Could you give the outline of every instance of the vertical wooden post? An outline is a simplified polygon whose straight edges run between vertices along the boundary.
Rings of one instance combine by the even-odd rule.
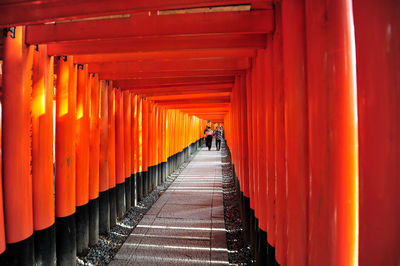
[[[62,57],[58,62],[56,93],[56,175],[55,183],[56,201],[56,241],[57,263],[61,265],[76,265],[76,225],[75,221],[76,199],[76,172],[75,133],[76,117],[75,112],[76,98],[77,68],[73,64],[73,57]]]
[[[287,265],[308,265],[307,249],[308,221],[308,186],[309,182],[308,169],[308,116],[307,95],[306,72],[305,25],[305,0],[282,1],[282,21],[283,49],[284,81],[285,95],[285,115],[286,137],[287,179],[287,238],[288,250]]]
[[[357,264],[358,241],[358,142],[355,70],[354,37],[352,33],[353,26],[351,1],[341,0],[326,2],[307,0],[306,5],[307,63],[307,71],[309,118],[310,171],[309,226],[309,247],[308,256],[310,265],[353,265]]]
[[[131,131],[131,96],[130,92],[126,90],[127,91],[123,91],[123,106],[124,114],[123,112],[124,118],[124,149],[125,171],[124,175],[125,179],[125,195],[126,209],[129,210],[132,204],[131,203],[132,194],[131,187]]]
[[[90,92],[90,87],[88,81],[88,70],[87,65],[78,65],[77,84],[76,131],[76,212],[77,248],[77,253],[80,254],[86,251],[89,247],[89,165],[89,155],[90,125],[89,114]]]
[[[108,163],[109,185],[109,193],[110,215],[110,228],[116,224],[117,213],[116,196],[116,153],[115,144],[116,146],[115,133],[115,90],[110,82],[108,89]]]
[[[400,183],[398,166],[400,158],[400,125],[399,121],[400,91],[400,3],[396,1],[363,1],[353,0],[355,35],[355,44],[357,60],[357,76],[359,143],[359,179],[359,195],[360,199],[359,208],[359,265],[397,265],[400,260],[398,249],[400,245],[400,215],[399,210],[400,202],[399,195]]]
[[[124,147],[124,119],[123,110],[124,112],[123,103],[123,94],[121,89],[117,89],[115,96],[115,110],[116,108],[115,117],[115,141],[116,145],[115,154],[116,169],[117,197],[117,215],[119,219],[124,215],[126,211],[125,186],[125,170]]]
[[[100,145],[99,168],[99,234],[103,234],[110,231],[110,215],[109,192],[109,165],[108,165],[109,135],[108,123],[109,119],[109,111],[108,106],[109,102],[108,98],[109,94],[108,81],[102,80],[100,82],[100,120],[99,124],[100,128]]]
[[[5,39],[4,51],[3,80],[3,132],[2,136],[3,146],[3,178],[5,221],[8,261],[15,264],[33,264],[34,262],[33,228],[32,191],[31,160],[31,140],[30,136],[31,126],[31,106],[30,104],[32,88],[31,74],[33,55],[33,47],[27,47],[25,44],[25,27],[15,27],[15,38],[12,38],[9,33]]]

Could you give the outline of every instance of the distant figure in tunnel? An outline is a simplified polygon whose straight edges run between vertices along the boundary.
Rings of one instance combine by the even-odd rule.
[[[205,135],[206,145],[208,148],[209,151],[211,148],[213,136],[213,132],[210,127],[211,126],[207,126],[205,130]]]
[[[216,150],[219,151],[221,147],[222,134],[222,130],[221,130],[220,126],[217,126],[215,130],[214,131],[213,135],[215,136],[216,144]]]

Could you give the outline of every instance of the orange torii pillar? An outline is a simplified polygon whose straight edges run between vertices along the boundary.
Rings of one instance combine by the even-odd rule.
[[[100,120],[99,124],[100,128],[100,145],[99,168],[99,234],[109,233],[110,229],[110,215],[109,192],[109,167],[108,163],[109,143],[109,132],[108,123],[109,119],[108,100],[109,81],[101,80],[100,83]]]
[[[400,1],[363,1],[353,0],[357,69],[358,117],[359,139],[359,255],[358,265],[398,265],[400,261],[399,247],[400,243],[400,183],[399,172],[400,150],[400,125],[399,121],[400,107],[400,22],[399,18],[400,10]]]
[[[354,43],[351,1],[343,0],[324,2],[316,0],[306,0],[307,71],[309,118],[309,162],[310,167],[309,202],[309,222],[308,265],[338,265],[345,266],[357,264],[358,244],[358,143],[357,110]]]
[[[131,198],[131,202],[132,206],[136,206],[137,202],[137,189],[136,182],[137,184],[138,164],[138,144],[137,111],[137,95],[133,94],[132,93],[131,104],[131,148],[132,152],[131,159],[131,171],[132,175],[131,180],[131,189],[132,193]]]
[[[77,84],[77,95],[76,118],[76,197],[76,210],[77,254],[80,254],[86,251],[89,247],[89,165],[89,144],[90,128],[89,111],[90,91],[90,87],[88,83],[88,69],[87,65],[78,65]]]
[[[149,159],[148,176],[149,180],[147,189],[149,194],[154,189],[155,185],[155,179],[154,158],[154,153],[155,145],[154,141],[155,127],[154,129],[155,108],[154,104],[151,100],[149,103],[149,111],[148,142],[148,153]]]
[[[136,116],[137,136],[137,167],[138,172],[136,178],[137,203],[138,202],[140,202],[143,198],[143,168],[143,142],[142,121],[142,111],[143,101],[141,97],[137,95],[137,112]]]
[[[116,225],[117,214],[116,191],[116,156],[115,119],[116,110],[115,101],[115,90],[112,85],[110,82],[108,89],[108,157],[107,155],[108,161],[109,193],[110,215],[110,228]]]
[[[76,203],[76,166],[75,141],[76,109],[77,68],[73,64],[73,58],[63,56],[58,61],[58,65],[56,91],[56,144],[56,174],[55,183],[56,205],[56,237],[57,265],[76,265],[76,221],[75,217]]]
[[[161,119],[160,123],[161,127],[160,138],[162,143],[160,151],[161,171],[161,176],[162,182],[165,182],[167,178],[167,169],[166,146],[166,120],[166,110],[165,108],[161,108]]]
[[[131,114],[131,94],[128,90],[122,91],[123,97],[123,107],[124,113],[123,111],[124,119],[124,149],[125,171],[125,196],[126,208],[128,211],[131,207],[131,200],[132,196],[131,185],[131,169],[131,158],[132,154],[131,143],[131,119],[132,121]]]
[[[308,241],[308,188],[309,184],[308,161],[308,107],[307,103],[306,60],[305,9],[305,0],[282,1],[282,21],[283,49],[284,82],[285,98],[286,151],[287,169],[287,241],[287,265],[308,265],[307,245]]]
[[[124,142],[124,117],[123,98],[123,94],[121,89],[117,88],[115,95],[115,152],[116,174],[116,187],[117,217],[120,218],[124,215],[126,211],[125,186],[125,175]]]
[[[143,99],[142,104],[142,166],[143,164],[142,169],[143,169],[142,174],[142,196],[143,198],[147,196],[149,192],[148,190],[149,178],[149,123],[149,103],[147,100]]]
[[[33,204],[34,226],[35,233],[34,237],[35,241],[35,260],[38,265],[48,265],[53,264],[56,259],[56,251],[54,191],[53,162],[53,114],[54,58],[47,55],[47,45],[39,45],[33,53],[32,98],[32,173],[33,195]]]
[[[32,73],[33,47],[27,47],[24,42],[25,36],[25,27],[13,27],[13,33],[8,33],[5,39],[3,73],[3,119],[2,123],[3,163],[3,178],[5,223],[7,247],[5,261],[4,263],[34,265],[34,253],[32,191],[31,160],[31,106],[30,104],[32,88]],[[2,249],[4,252],[4,241]]]
[[[92,73],[89,78],[91,95],[90,104],[90,149],[89,153],[90,155],[89,164],[90,162],[89,171],[89,245],[93,245],[97,243],[99,238],[99,199],[98,201],[99,193],[99,174],[100,140],[100,128],[99,124],[100,120],[100,108],[99,104],[100,94],[99,78],[97,74]]]
[[[4,224],[4,220],[3,193],[3,189],[0,189],[0,261],[2,261],[3,257],[6,259],[5,253],[6,247],[5,228]],[[2,137],[2,106],[0,103],[0,140]],[[3,181],[2,174],[2,163],[0,159],[0,187],[4,187],[2,185]],[[2,152],[2,141],[0,141],[0,152]]]
[[[275,146],[275,170],[276,212],[276,260],[279,265],[286,265],[287,251],[287,231],[286,227],[287,219],[286,186],[287,188],[286,179],[285,145],[285,113],[284,98],[283,75],[282,39],[282,35],[281,10],[280,3],[276,3],[275,7],[277,11],[276,16],[276,26],[272,44],[273,54],[273,69],[274,91],[274,114]]]

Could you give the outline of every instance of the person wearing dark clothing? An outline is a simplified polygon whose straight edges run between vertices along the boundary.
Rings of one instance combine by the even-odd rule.
[[[219,126],[216,126],[218,127],[214,130],[214,134],[213,134],[215,137],[216,143],[216,147],[217,151],[219,151],[221,147],[222,133],[222,131],[221,131]]]
[[[210,127],[207,127],[205,131],[206,146],[208,147],[208,150],[212,149],[211,148],[213,136],[213,132]]]

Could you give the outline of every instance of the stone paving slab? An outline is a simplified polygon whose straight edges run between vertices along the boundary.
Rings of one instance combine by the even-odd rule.
[[[222,187],[222,173],[220,153],[214,150],[210,151],[203,148],[194,158],[146,214],[125,242],[110,265],[228,265],[228,252],[226,246],[226,234],[225,230]]]

